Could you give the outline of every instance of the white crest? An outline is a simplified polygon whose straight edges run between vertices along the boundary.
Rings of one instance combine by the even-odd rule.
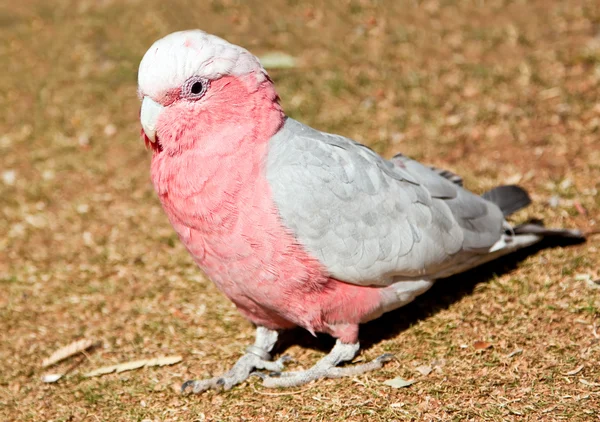
[[[180,87],[192,76],[200,76],[210,80],[214,80],[226,75],[240,76],[258,70],[260,75],[265,72],[257,58],[245,49],[200,30],[188,30],[170,34],[155,42],[145,54],[140,64],[138,75],[138,87],[146,95],[152,97],[161,95],[167,90]]]

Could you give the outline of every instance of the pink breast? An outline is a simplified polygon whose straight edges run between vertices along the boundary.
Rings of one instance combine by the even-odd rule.
[[[256,324],[274,329],[287,328],[298,325],[313,332],[327,332],[346,341],[355,341],[358,330],[357,324],[378,307],[381,300],[380,289],[351,285],[329,278],[326,270],[316,258],[309,256],[290,231],[283,226],[273,201],[263,167],[269,139],[282,124],[280,107],[274,102],[275,92],[267,91],[263,97],[271,101],[264,106],[258,101],[248,114],[240,112],[236,116],[248,116],[250,120],[231,126],[226,119],[219,119],[212,115],[212,126],[207,122],[198,125],[206,134],[211,129],[220,136],[206,135],[199,141],[200,145],[181,154],[167,154],[168,150],[155,152],[152,163],[152,180],[168,218],[184,244],[196,262],[227,297],[233,301],[243,315]],[[193,130],[190,121],[165,113],[165,119],[184,122]],[[271,113],[271,118],[252,117],[252,111],[263,117]],[[218,127],[215,122],[222,122],[222,126]],[[254,136],[248,139],[248,133]]]
[[[327,332],[346,341],[355,341],[358,331],[357,324],[378,307],[381,300],[379,289],[352,285],[330,278],[318,260],[310,256],[283,225],[273,204],[267,180],[260,168],[243,163],[234,172],[216,171],[207,179],[204,194],[183,199],[172,194],[160,197],[169,218],[180,238],[197,263],[226,296],[235,303],[242,314],[254,323],[274,329],[281,329],[299,325],[313,332]],[[228,189],[236,194],[222,194],[223,189]],[[210,194],[213,190],[221,193]]]

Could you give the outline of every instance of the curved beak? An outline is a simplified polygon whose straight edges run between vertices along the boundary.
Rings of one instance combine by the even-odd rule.
[[[156,142],[156,125],[158,118],[164,107],[153,100],[149,97],[145,96],[142,102],[140,115],[140,119],[143,130],[148,138],[152,143]]]

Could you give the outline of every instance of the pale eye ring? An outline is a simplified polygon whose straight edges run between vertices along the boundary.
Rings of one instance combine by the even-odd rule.
[[[200,98],[205,94],[207,90],[210,82],[206,79],[198,77],[192,77],[186,81],[182,87],[182,97],[196,100]]]

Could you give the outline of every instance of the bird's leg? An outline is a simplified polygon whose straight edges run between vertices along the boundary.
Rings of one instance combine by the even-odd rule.
[[[390,354],[385,354],[368,363],[354,365],[343,367],[336,367],[340,363],[352,360],[358,352],[359,348],[359,343],[347,344],[338,340],[330,353],[317,362],[312,368],[301,371],[285,372],[276,377],[270,376],[262,376],[264,386],[273,388],[278,387],[292,387],[302,385],[314,380],[321,378],[337,378],[357,375],[381,368],[385,362],[389,361],[394,356]]]
[[[268,371],[281,371],[289,357],[284,356],[275,361],[271,361],[271,356],[269,352],[273,349],[278,337],[279,332],[258,326],[256,332],[256,338],[254,344],[250,346],[246,349],[246,354],[241,357],[231,369],[223,375],[203,380],[191,380],[184,383],[181,388],[182,393],[186,392],[199,393],[211,389],[217,389],[222,388],[227,390],[240,383],[246,380],[254,369],[265,369]]]

